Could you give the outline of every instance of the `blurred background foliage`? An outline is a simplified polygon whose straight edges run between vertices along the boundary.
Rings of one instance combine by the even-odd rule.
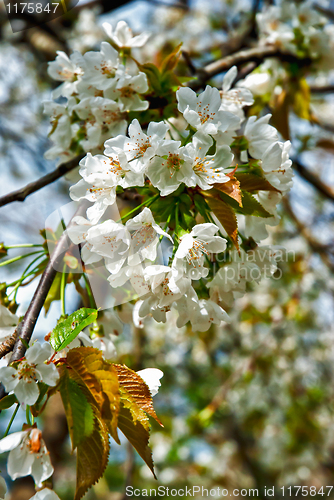
[[[297,92],[290,78],[273,91],[257,96],[254,106],[247,113],[273,111],[275,124],[284,137],[292,140],[295,163],[294,188],[281,206],[281,224],[270,232],[268,242],[285,246],[291,258],[281,264],[275,277],[250,286],[248,294],[237,300],[229,312],[233,322],[223,328],[212,327],[208,332],[195,334],[188,328],[176,329],[174,317],[164,325],[147,320],[142,329],[131,327],[131,306],[127,303],[117,311],[127,326],[117,340],[118,361],[136,369],[153,366],[165,371],[161,389],[155,399],[155,406],[164,428],[152,422],[151,442],[158,480],[154,480],[144,462],[123,442],[122,447],[112,445],[109,465],[104,478],[87,494],[86,499],[111,500],[126,499],[125,486],[156,488],[160,485],[176,488],[197,485],[207,488],[257,488],[262,499],[264,486],[277,488],[275,498],[279,498],[281,486],[297,485],[322,486],[334,484],[334,309],[333,305],[334,135],[334,70],[324,73],[299,69],[306,76],[307,90],[301,102],[309,100],[311,116],[296,106],[281,106],[286,96]],[[154,33],[140,56],[156,63],[183,41],[182,71],[191,74],[206,63],[257,44],[256,14],[267,2],[244,0],[152,1],[94,0],[79,3],[68,14],[42,26],[12,34],[2,2],[0,6],[0,102],[2,110],[0,119],[1,195],[17,188],[53,169],[52,163],[42,158],[48,146],[47,132],[49,125],[42,112],[42,100],[49,99],[54,83],[47,75],[47,62],[54,59],[57,50],[95,50],[104,38],[101,24],[106,20],[114,24],[124,18],[136,32],[146,28]],[[68,182],[63,179],[30,196],[23,204],[18,203],[1,208],[1,239],[8,244],[39,241],[39,232],[49,214],[68,202]],[[75,460],[71,453],[65,417],[56,396],[51,400],[43,417],[44,436],[55,468],[55,489],[63,500],[73,499],[75,479]],[[34,492],[32,480],[24,478],[12,485],[11,500],[28,499]],[[37,333],[44,337],[59,315],[59,306],[54,302],[47,318],[39,318]],[[34,287],[33,283],[18,292],[19,314],[27,308]],[[334,15],[334,2],[318,1],[317,5],[332,22]],[[19,263],[2,273],[1,281],[15,280],[21,268]],[[241,67],[240,77],[260,69],[255,65]],[[0,419],[1,432],[6,428],[8,416],[2,412]],[[223,75],[218,75],[212,83],[220,86]],[[285,71],[284,62],[278,62],[278,71]],[[0,469],[5,471],[5,461],[1,456]],[[73,310],[79,305],[73,296]]]

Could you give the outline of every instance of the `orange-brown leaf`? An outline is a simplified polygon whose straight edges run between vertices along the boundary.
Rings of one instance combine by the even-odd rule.
[[[241,208],[242,206],[242,197],[239,180],[235,177],[233,176],[230,181],[229,181],[225,183],[218,183],[214,184],[214,188],[224,193],[234,199],[238,203]]]
[[[238,228],[236,215],[232,207],[220,199],[214,197],[210,195],[205,198],[211,210],[215,215],[224,228],[231,239],[233,243],[239,252],[238,233]]]
[[[119,445],[120,444],[117,432],[117,422],[120,403],[120,397],[118,379],[117,373],[113,365],[102,358],[102,352],[97,349],[89,347],[80,347],[69,351],[67,357],[67,362],[90,392],[95,401],[111,435]]]
[[[119,383],[130,395],[138,406],[144,411],[151,416],[163,427],[155,412],[153,405],[152,397],[149,389],[147,385],[139,375],[135,372],[126,366],[122,365],[115,364],[114,366],[117,372],[118,376]]]

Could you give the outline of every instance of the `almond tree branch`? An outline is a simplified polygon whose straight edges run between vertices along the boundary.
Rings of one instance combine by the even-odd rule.
[[[27,310],[23,319],[19,324],[17,328],[17,336],[10,362],[16,361],[20,359],[24,356],[26,349],[25,345],[29,343],[36,323],[39,315],[52,284],[54,280],[61,261],[65,252],[69,251],[75,245],[70,242],[66,233],[64,232],[58,241],[47,265],[43,273]],[[83,215],[87,207],[87,203],[82,203],[77,210],[68,226],[71,227],[73,218],[78,215]],[[0,388],[0,400],[6,395],[6,391],[1,383]]]
[[[26,186],[1,197],[0,198],[0,207],[4,206],[15,201],[23,202],[27,196],[54,182],[78,166],[78,164],[82,156],[78,156],[66,163],[62,164],[53,171],[49,173],[37,180],[26,185]]]
[[[297,160],[293,158],[293,167],[304,179],[310,183],[324,196],[331,201],[334,201],[334,191],[324,183],[320,179],[319,177],[315,175]]]

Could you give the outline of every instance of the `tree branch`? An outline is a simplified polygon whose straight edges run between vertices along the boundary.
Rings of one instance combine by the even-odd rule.
[[[333,93],[334,91],[334,85],[328,85],[320,86],[316,85],[312,86],[311,84],[310,89],[310,91],[313,93],[323,94],[328,93]]]
[[[320,179],[320,178],[308,170],[305,166],[301,164],[298,160],[294,159],[293,162],[293,167],[304,179],[310,183],[324,196],[331,201],[334,201],[334,191],[324,183]]]
[[[289,53],[280,51],[277,47],[270,45],[266,46],[260,46],[239,51],[235,53],[213,62],[202,68],[197,71],[198,79],[193,82],[189,82],[188,86],[193,89],[198,89],[209,79],[218,74],[228,70],[234,65],[238,66],[252,61],[261,63],[265,59],[271,57],[276,57],[283,61],[290,62],[296,62],[302,66],[310,64],[311,60],[307,58],[303,59],[298,58],[294,55]]]
[[[54,182],[76,167],[82,157],[78,156],[66,163],[62,164],[53,171],[47,174],[36,181],[32,182],[28,184],[24,187],[20,189],[6,195],[0,197],[0,207],[4,206],[15,201],[23,202],[27,196]]]
[[[326,266],[332,271],[334,271],[334,266],[326,250],[328,247],[318,243],[318,242],[313,236],[308,228],[298,219],[293,210],[290,203],[288,197],[283,197],[283,203],[284,207],[288,215],[293,221],[297,228],[299,232],[306,240],[310,248],[319,255]]]
[[[17,328],[17,340],[14,347],[10,362],[16,361],[20,359],[24,356],[26,349],[25,344],[28,344],[30,340],[39,315],[52,284],[54,280],[61,261],[65,252],[74,247],[74,243],[69,243],[68,235],[64,232],[58,241],[47,265],[43,273],[27,310],[23,319],[19,324]],[[82,203],[77,210],[68,226],[71,227],[73,218],[78,215],[82,215],[85,211],[87,207],[87,203]],[[0,399],[2,399],[6,394],[4,387],[0,384]]]

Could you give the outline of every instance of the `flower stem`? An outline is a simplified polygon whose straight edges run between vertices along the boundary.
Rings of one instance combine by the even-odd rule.
[[[85,283],[85,285],[87,293],[89,299],[90,305],[92,308],[96,309],[96,303],[92,293],[91,287],[88,279],[84,272],[83,274],[83,276]]]
[[[32,255],[38,254],[42,252],[39,250],[40,251],[33,252],[15,257],[11,259],[9,259],[1,263],[0,262],[0,267],[2,267],[8,264],[10,264],[23,259]],[[42,253],[44,253],[44,249],[43,251]]]
[[[19,403],[17,403],[17,405],[13,413],[6,430],[4,435],[3,438],[7,436],[9,432],[13,422],[20,407]]]
[[[156,199],[160,197],[160,194],[156,194],[151,200],[143,202],[143,203],[139,205],[123,216],[117,221],[117,223],[121,221],[134,213],[140,208],[143,206],[149,207],[149,206],[153,204]]]
[[[66,315],[65,300],[65,291],[67,278],[66,269],[67,265],[65,264],[64,263],[61,279],[60,287],[60,291],[61,311],[61,315],[64,316]]]
[[[27,423],[30,427],[32,424],[30,416],[30,407],[28,404],[26,407],[26,417]]]
[[[29,264],[26,268],[22,274],[20,279],[16,282],[14,289],[10,292],[9,297],[14,291],[14,300],[16,300],[16,295],[17,297],[18,290],[24,280],[24,279],[33,274],[38,270],[38,266],[35,267],[29,274],[28,272],[31,267],[37,261],[42,257],[44,256],[44,254],[40,254],[42,255],[39,255],[31,262]]]
[[[15,244],[17,245],[12,245],[4,246],[4,249],[7,250],[19,248],[28,248],[39,247],[43,247],[43,245],[41,244]]]

